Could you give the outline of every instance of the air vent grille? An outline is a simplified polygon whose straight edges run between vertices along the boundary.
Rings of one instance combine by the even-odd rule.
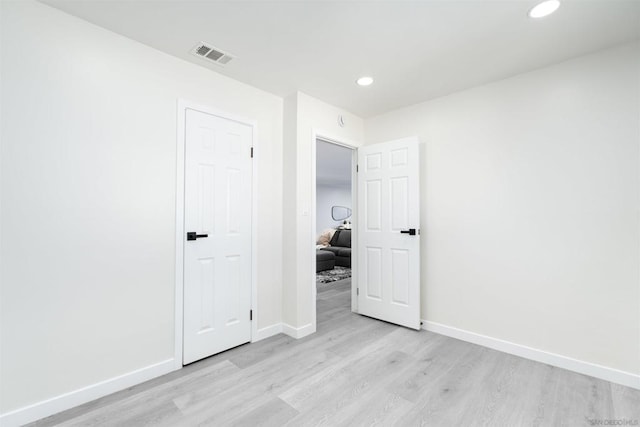
[[[214,61],[218,61],[224,54],[221,52],[215,50],[211,50],[206,56],[208,58]]]
[[[200,43],[190,52],[197,56],[217,64],[224,65],[230,62],[234,57],[228,53],[225,52],[208,44],[204,43]]]
[[[196,53],[197,55],[206,56],[206,54],[210,52],[211,50],[209,47],[202,45],[198,47],[197,46]]]

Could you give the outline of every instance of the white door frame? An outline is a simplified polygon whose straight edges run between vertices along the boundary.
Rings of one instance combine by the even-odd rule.
[[[181,369],[183,365],[183,319],[184,303],[183,299],[184,285],[184,243],[185,239],[184,218],[185,152],[186,110],[191,109],[250,126],[252,130],[252,139],[251,144],[253,148],[252,179],[251,252],[251,310],[253,310],[253,319],[251,323],[251,343],[257,336],[257,315],[258,311],[257,298],[257,204],[257,160],[258,148],[256,142],[257,138],[257,122],[216,110],[210,107],[199,104],[182,99],[178,99],[177,107],[176,166],[176,224],[175,247],[176,256],[175,263],[175,328],[174,351],[174,369]]]
[[[352,205],[352,218],[357,218],[357,174],[356,170],[357,164],[357,150],[361,145],[338,136],[334,136],[328,133],[318,129],[312,129],[311,171],[312,175],[311,206],[311,231],[312,241],[310,245],[312,251],[310,255],[313,262],[313,266],[310,283],[312,290],[312,330],[316,332],[317,328],[316,297],[317,297],[315,262],[316,258],[317,212],[316,188],[317,182],[317,139],[344,147],[352,150],[352,178],[351,183]],[[352,311],[357,313],[357,271],[354,255],[357,250],[352,243],[352,278],[351,301]],[[357,228],[352,228],[352,242],[357,241]]]

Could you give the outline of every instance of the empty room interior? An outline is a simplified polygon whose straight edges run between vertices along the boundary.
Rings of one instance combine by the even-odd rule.
[[[0,0],[0,426],[266,425],[531,426],[640,425],[640,2],[636,0],[314,1],[74,0]]]

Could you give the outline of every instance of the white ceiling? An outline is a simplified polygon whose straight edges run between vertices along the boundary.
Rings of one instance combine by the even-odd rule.
[[[367,117],[524,72],[607,47],[640,38],[640,0],[564,0],[556,13],[540,20],[528,19],[527,12],[537,0],[343,1],[297,1],[91,0],[41,0],[43,2],[150,46],[283,97],[299,90],[363,117]],[[235,60],[223,67],[193,56],[188,52],[201,40],[237,56]],[[353,82],[362,75],[374,76],[375,84],[366,88],[359,87]]]
[[[351,185],[352,173],[352,150],[338,145],[319,140],[318,139],[316,149],[316,179],[318,184],[342,186]]]

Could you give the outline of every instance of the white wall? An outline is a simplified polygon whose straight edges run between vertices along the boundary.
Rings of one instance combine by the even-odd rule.
[[[640,373],[639,199],[640,89],[640,55],[637,43],[583,57],[481,87],[365,120],[365,141],[372,143],[418,134],[423,143],[421,159],[422,223],[422,316],[426,320],[634,374]]]
[[[316,136],[322,136],[327,139],[359,146],[363,140],[363,122],[361,118],[302,93],[297,92],[284,100],[285,131],[284,146],[285,167],[284,172],[284,213],[287,226],[284,231],[284,243],[286,250],[283,260],[284,281],[283,286],[283,321],[285,325],[285,332],[295,336],[303,336],[315,331],[315,295],[313,291],[315,267],[314,248],[315,234],[311,214],[313,189],[315,185],[313,174],[315,167],[313,156]],[[343,115],[346,123],[344,127],[338,126],[337,115]]]
[[[343,223],[343,221],[336,221],[332,219],[331,211],[333,206],[344,206],[352,209],[351,184],[343,185],[331,185],[318,183],[316,186],[316,231],[317,235],[330,228],[335,228]]]
[[[174,308],[176,128],[177,99],[182,98],[257,121],[258,167],[258,328],[281,323],[282,247],[282,99],[154,50],[39,3],[28,1],[2,2],[2,57],[1,300],[0,412],[5,413],[172,358],[174,353]]]

